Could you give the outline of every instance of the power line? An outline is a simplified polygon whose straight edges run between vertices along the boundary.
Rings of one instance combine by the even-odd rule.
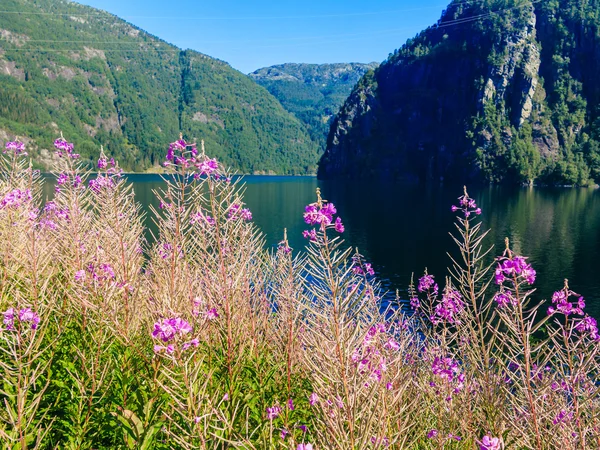
[[[119,16],[117,17],[130,19],[131,18],[172,20],[277,20],[300,19],[330,18],[347,17],[359,17],[363,16],[391,14],[418,11],[437,8],[443,8],[448,5],[433,5],[424,7],[407,9],[353,13],[331,14],[314,15],[278,16],[237,16],[227,17],[223,16],[203,17],[171,16],[150,16],[128,15]],[[86,13],[63,13],[27,11],[0,11],[0,14],[31,15],[74,17],[89,17],[116,16],[110,12]]]
[[[318,39],[329,39],[320,41],[299,43],[288,45],[274,45],[254,46],[254,48],[272,48],[296,46],[351,42],[358,39],[347,39],[334,41],[328,40],[335,37],[356,36],[388,35],[410,30],[407,28],[378,31],[343,35],[334,35],[315,37],[281,38],[273,39],[278,41],[287,40]],[[539,3],[543,0],[535,0],[528,4],[526,3],[512,7],[489,12],[469,17],[463,17],[449,21],[436,23],[431,27],[441,28],[460,25],[486,19],[503,13],[509,11],[518,9],[535,4]],[[132,45],[142,46],[144,43],[122,41],[118,42],[102,41],[59,41],[47,40],[29,41],[28,42],[63,43],[86,44],[95,45],[99,44]],[[152,43],[152,42],[142,48],[133,49],[98,49],[113,53],[151,50],[160,53],[178,53],[184,50],[178,48],[166,49],[151,47],[148,45],[160,43]],[[4,50],[11,51],[62,52],[68,52],[82,50],[73,48],[65,49],[46,48],[48,49],[34,48],[13,48]],[[452,4],[451,6],[462,4],[472,4],[474,0],[466,0],[466,1]],[[208,43],[219,43],[236,42],[238,41],[209,41]],[[160,45],[166,45],[161,42]],[[246,49],[247,47],[238,49]]]

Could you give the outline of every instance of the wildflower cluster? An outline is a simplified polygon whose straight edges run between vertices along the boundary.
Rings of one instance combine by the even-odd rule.
[[[371,264],[362,261],[362,255],[357,254],[352,257],[353,265],[352,272],[357,275],[363,275],[374,276],[375,272]]]
[[[41,191],[35,173],[15,158],[26,153],[21,143],[9,142],[0,179],[0,297],[0,372],[3,376],[0,435],[10,448],[60,448],[72,446],[95,448],[279,448],[302,450],[324,449],[441,448],[502,450],[505,445],[517,448],[596,448],[600,438],[597,421],[600,411],[598,325],[585,311],[585,300],[567,287],[553,295],[549,315],[538,315],[540,303],[530,307],[536,273],[526,259],[507,249],[496,261],[480,247],[485,236],[475,218],[482,212],[466,191],[456,207],[459,257],[450,254],[452,264],[444,284],[426,272],[408,292],[415,315],[398,308],[402,300],[379,302],[383,295],[372,266],[335,234],[345,230],[334,204],[320,198],[300,212],[311,229],[303,234],[314,242],[293,258],[286,231],[275,252],[264,250],[264,242],[243,202],[243,188],[214,160],[179,138],[167,150],[167,166],[177,170],[156,193],[161,207],[151,210],[156,226],[151,243],[145,240],[142,213],[116,162],[101,154],[97,165],[102,174],[88,184],[77,171],[73,146],[62,138],[57,140],[58,195],[38,208]],[[61,421],[46,420],[59,413]]]
[[[461,295],[458,291],[450,287],[447,287],[444,292],[440,301],[435,306],[433,314],[430,319],[433,324],[438,324],[442,322],[446,322],[450,324],[455,324],[459,320],[458,317],[464,309],[465,305]]]
[[[163,164],[164,167],[170,167],[179,168],[183,170],[195,170],[194,178],[198,179],[202,176],[221,176],[218,172],[219,169],[217,160],[209,158],[203,152],[199,153],[195,144],[188,144],[181,136],[180,139],[170,144],[166,156],[166,160]]]
[[[552,296],[552,304],[555,306],[550,306],[547,311],[548,315],[559,313],[563,314],[566,316],[573,314],[584,315],[585,301],[583,297],[568,289],[568,285],[565,285],[564,289],[554,292]],[[569,301],[569,297],[576,297],[576,301],[573,302]]]
[[[26,156],[28,152],[25,152],[25,145],[23,142],[17,141],[10,141],[5,144],[5,149],[2,153],[6,154],[10,152],[14,154],[16,156]]]
[[[159,340],[168,345],[164,346],[160,345],[155,345],[153,350],[157,353],[164,351],[169,354],[176,352],[176,342],[183,336],[191,332],[192,328],[188,322],[180,318],[167,318],[154,324],[154,329],[152,333],[152,337]],[[199,343],[199,339],[195,338],[187,342],[184,342],[181,348],[184,351],[191,347],[197,347]]]
[[[337,214],[337,210],[334,204],[321,199],[320,192],[317,188],[317,202],[310,204],[305,207],[304,218],[305,223],[309,225],[319,225],[322,231],[326,230],[333,223],[332,227],[340,234],[344,232],[345,228],[340,217],[337,217],[334,222],[334,215]],[[303,231],[303,236],[311,241],[315,242],[317,239],[316,229],[312,229]]]
[[[247,208],[242,208],[240,204],[234,202],[230,207],[227,213],[227,218],[230,220],[234,220],[241,219],[247,221],[252,221],[252,215],[251,211]]]
[[[397,351],[399,348],[399,344],[387,334],[386,324],[379,323],[370,327],[360,346],[353,351],[351,359],[359,373],[368,375],[368,379],[378,382],[382,380],[383,373],[387,370],[387,364],[385,355],[381,351],[382,347],[388,349]],[[383,344],[380,342],[383,338]]]
[[[505,256],[498,258],[498,265],[495,272],[495,280],[496,284],[500,285],[507,281],[524,281],[531,286],[535,282],[536,272],[531,265],[526,262],[526,258],[521,256],[515,255],[511,252],[509,252],[509,256]]]
[[[0,210],[8,208],[11,209],[16,209],[20,208],[23,203],[28,202],[32,200],[32,195],[31,190],[28,189],[24,190],[18,189],[14,189],[6,194],[0,201]]]
[[[74,148],[74,144],[68,142],[62,137],[57,139],[54,141],[54,146],[56,150],[55,153],[58,157],[65,157],[73,159],[77,159],[81,156],[78,154],[73,152]]]
[[[474,199],[470,198],[466,191],[465,187],[465,192],[463,196],[459,197],[459,206],[452,205],[451,209],[453,213],[454,212],[461,211],[465,216],[465,218],[469,218],[473,214],[477,215],[481,215],[482,211],[480,207],[479,209]]]
[[[15,308],[8,308],[3,314],[3,323],[7,331],[15,330],[16,323],[23,323],[30,324],[29,327],[34,330],[37,329],[40,319],[39,315],[30,308],[24,308],[20,310],[16,310]]]

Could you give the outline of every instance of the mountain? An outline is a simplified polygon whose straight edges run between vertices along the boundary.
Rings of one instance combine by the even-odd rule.
[[[39,167],[48,167],[53,142],[61,130],[67,139],[75,143],[83,161],[91,164],[98,154],[100,143],[129,170],[142,171],[159,165],[164,158],[167,145],[182,133],[190,141],[204,139],[208,153],[243,173],[268,172],[287,174],[315,173],[320,149],[311,139],[302,123],[285,110],[275,98],[245,75],[233,69],[226,63],[191,50],[181,50],[108,13],[72,2],[59,0],[2,0],[0,21],[0,144],[16,135],[29,140],[30,153]]]
[[[259,69],[248,75],[259,84],[263,86],[274,96],[278,99],[286,110],[292,113],[306,124],[312,139],[324,149],[327,135],[332,117],[336,114],[360,78],[367,72],[377,67],[378,63],[301,64],[289,63]]]
[[[435,25],[425,30],[396,51],[372,73],[366,74],[357,85],[332,123],[326,150],[320,162],[318,175],[322,178],[370,178],[417,180],[481,181],[499,183],[588,184],[600,177],[600,0],[459,0],[451,2]]]

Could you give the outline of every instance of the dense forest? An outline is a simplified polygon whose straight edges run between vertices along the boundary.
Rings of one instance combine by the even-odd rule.
[[[139,171],[154,169],[160,164],[167,145],[182,132],[189,141],[204,139],[211,154],[235,169],[245,173],[307,174],[315,172],[320,148],[312,141],[303,123],[285,110],[275,98],[245,75],[233,69],[226,63],[194,51],[179,49],[106,12],[63,0],[3,0],[0,20],[0,144],[17,136],[26,141],[36,164],[43,169],[48,166],[52,141],[62,132],[71,141],[75,142],[85,164],[97,158],[101,143],[109,154],[116,157],[125,169]]]
[[[422,32],[393,53],[381,66],[361,79],[332,123],[326,150],[319,167],[319,176],[325,178],[365,178],[372,177],[413,180],[476,180],[495,183],[588,185],[600,180],[600,0],[461,0],[450,3],[438,23]]]
[[[306,124],[312,139],[324,150],[332,118],[336,115],[339,109],[361,77],[367,72],[377,67],[377,63],[364,64],[357,63],[313,64],[288,63],[259,69],[249,75],[257,82],[264,87],[281,102],[282,106]]]

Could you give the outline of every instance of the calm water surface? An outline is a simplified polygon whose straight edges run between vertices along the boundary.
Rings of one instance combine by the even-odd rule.
[[[449,259],[446,252],[455,252],[455,247],[448,233],[453,230],[454,215],[449,208],[462,193],[462,188],[454,186],[431,187],[396,185],[381,185],[362,182],[323,182],[310,177],[247,176],[245,180],[247,190],[245,200],[253,214],[255,222],[265,234],[267,246],[276,246],[283,236],[283,229],[287,227],[290,245],[298,251],[306,244],[300,233],[306,228],[302,218],[304,205],[316,201],[315,188],[320,187],[324,198],[335,204],[346,228],[344,236],[348,244],[358,248],[373,265],[384,286],[392,292],[398,288],[405,299],[412,272],[420,276],[425,267],[442,282]],[[528,257],[537,272],[537,298],[546,299],[563,286],[563,280],[567,278],[572,289],[586,298],[589,313],[600,320],[600,189],[483,187],[469,191],[482,209],[483,228],[491,230],[485,243],[495,246],[493,254],[498,255],[503,252],[505,236],[511,239],[513,250]],[[151,191],[164,185],[158,175],[128,175],[135,188],[137,198],[144,207],[157,203]]]

